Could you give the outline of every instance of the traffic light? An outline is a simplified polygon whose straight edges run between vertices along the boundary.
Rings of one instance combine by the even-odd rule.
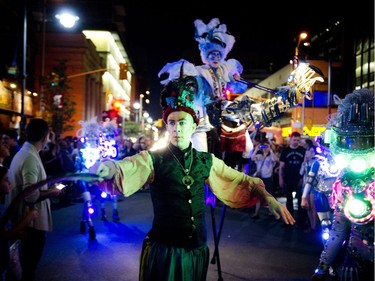
[[[128,64],[126,63],[119,63],[119,80],[126,80],[127,78]]]
[[[49,79],[50,81],[50,86],[54,87],[59,86],[60,80],[60,78],[58,74],[54,72],[51,72]]]
[[[122,102],[118,100],[115,100],[113,103],[113,107],[118,113],[121,109],[121,104]]]

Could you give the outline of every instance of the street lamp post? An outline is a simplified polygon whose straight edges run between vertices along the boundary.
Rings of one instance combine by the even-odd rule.
[[[47,23],[46,10],[47,0],[44,0],[43,6],[42,29],[42,45],[41,68],[41,77],[45,78],[45,73],[46,39],[46,21]],[[58,14],[54,16],[59,20],[59,21],[62,26],[67,29],[74,27],[76,23],[79,19],[79,17],[70,13],[66,12],[62,12],[62,14]],[[40,87],[40,113],[42,119],[44,116],[45,107],[44,86],[44,82],[43,82]]]
[[[26,86],[26,65],[27,45],[27,3],[25,3],[24,6],[24,12],[23,33],[23,41],[22,62],[22,76],[21,97],[21,110],[20,115],[21,113],[20,130],[20,134],[22,138],[24,138],[26,123],[24,112],[24,102]]]
[[[140,94],[140,102],[139,115],[139,119],[141,123],[141,129],[143,133],[144,130],[144,125],[143,110],[143,101],[144,95],[142,94]]]
[[[307,37],[307,33],[303,32],[299,34],[297,44],[295,48],[295,52],[293,62],[293,70],[295,70],[298,66],[300,61],[299,58],[299,46],[302,40],[305,40]],[[302,105],[301,124],[301,129],[303,135],[305,116],[305,98],[306,97],[302,96]]]
[[[42,22],[43,20],[42,27],[42,48],[41,67],[41,77],[43,77],[44,79],[45,73],[45,50],[46,30],[46,4],[47,0],[44,0],[43,7],[43,13]],[[44,81],[42,82],[40,86],[40,114],[42,119],[44,116],[44,109],[45,111],[44,104]]]
[[[137,102],[133,104],[133,108],[136,110],[135,114],[136,112],[135,117],[135,123],[139,124],[139,115],[140,103]]]

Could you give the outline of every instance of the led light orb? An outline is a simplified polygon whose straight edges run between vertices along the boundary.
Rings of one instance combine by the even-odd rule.
[[[88,200],[87,205],[87,211],[90,215],[94,214],[95,210],[90,200],[89,202]]]
[[[329,229],[327,228],[323,230],[322,235],[323,240],[325,241],[329,239]]]
[[[371,157],[369,161],[369,163],[371,167],[375,167],[375,154],[371,155]]]
[[[103,191],[102,193],[101,191],[101,198],[105,199],[106,197],[107,199],[108,194],[107,193]]]
[[[357,173],[361,173],[362,172],[366,169],[367,169],[367,163],[365,159],[358,157],[356,157],[350,161],[350,165],[349,166],[352,171]]]
[[[339,154],[335,156],[334,155],[334,160],[336,164],[339,168],[341,170],[342,170],[347,167],[348,164],[346,159],[343,154]]]
[[[360,218],[367,215],[369,212],[369,204],[366,204],[367,201],[356,199],[352,199],[347,203],[346,207],[352,216],[356,218]]]

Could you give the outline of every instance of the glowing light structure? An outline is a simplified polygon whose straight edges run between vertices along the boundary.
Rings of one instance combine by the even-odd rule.
[[[97,116],[87,121],[79,121],[82,127],[76,134],[83,146],[80,150],[80,159],[83,163],[81,172],[87,172],[89,168],[102,159],[111,158],[116,158],[118,153],[116,138],[118,134],[118,128],[116,122],[107,120],[104,122],[97,122]],[[87,182],[78,181],[82,191],[82,196],[84,200],[84,204],[80,229],[80,233],[83,234],[86,232],[86,225],[88,226],[90,239],[94,240],[96,236],[94,226],[92,221],[92,217],[95,213],[95,209],[91,199],[91,194],[89,190]]]
[[[118,133],[118,128],[116,122],[114,121],[97,122],[97,118],[95,117],[90,120],[86,122],[82,121],[79,122],[83,128],[77,132],[77,136],[84,146],[81,150],[84,164],[87,169],[94,165],[97,162],[103,159],[109,158],[112,159],[116,158],[118,154],[118,148],[116,140]]]

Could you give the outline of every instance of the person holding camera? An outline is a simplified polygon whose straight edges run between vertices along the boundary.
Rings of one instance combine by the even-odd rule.
[[[256,146],[253,154],[251,159],[256,163],[256,171],[253,176],[261,178],[265,185],[266,190],[272,195],[274,196],[273,183],[273,170],[275,166],[279,160],[275,153],[272,150],[268,141],[260,143]],[[262,202],[258,201],[255,206],[255,212],[252,216],[253,220],[259,219],[259,213]]]

